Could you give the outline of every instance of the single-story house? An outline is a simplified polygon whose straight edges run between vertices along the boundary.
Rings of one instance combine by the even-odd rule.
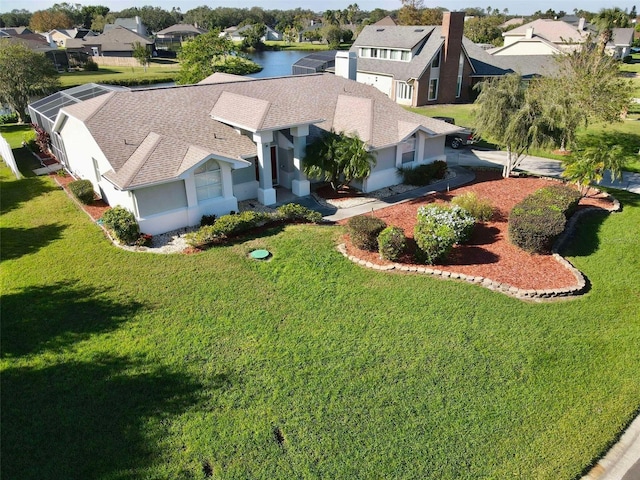
[[[180,42],[191,39],[199,35],[206,33],[206,31],[194,25],[188,24],[176,24],[156,32],[156,39],[169,39]]]
[[[247,25],[240,27],[230,27],[221,32],[233,41],[238,42],[243,41],[245,37],[244,33],[254,27],[254,25]],[[261,37],[261,41],[278,41],[283,39],[282,33],[275,30],[269,26],[265,26],[265,34]]]
[[[623,58],[631,54],[631,47],[634,41],[635,28],[614,28],[612,31],[612,35],[610,40],[605,47],[605,52],[615,58]]]
[[[401,183],[398,167],[410,167],[446,159],[444,152],[445,135],[460,130],[455,126],[405,110],[375,88],[332,74],[322,74],[261,79],[215,74],[200,84],[128,91],[114,91],[59,109],[52,130],[63,147],[67,167],[76,177],[91,180],[95,190],[110,206],[120,205],[132,211],[145,233],[155,234],[198,224],[204,214],[222,215],[238,209],[238,200],[255,199],[266,206],[278,202],[278,190],[287,189],[297,196],[310,195],[310,181],[302,171],[306,145],[323,132],[332,129],[358,135],[376,155],[376,164],[370,175],[358,185],[365,192]]]
[[[152,51],[154,50],[154,42],[122,26],[116,26],[97,36],[86,37],[82,39],[71,39],[67,40],[67,49],[70,51],[82,51],[94,57],[132,57],[135,49],[135,44],[139,43],[146,46]]]
[[[70,29],[54,29],[50,31],[45,34],[45,38],[56,45],[64,48],[67,46],[66,43],[69,39],[82,39],[88,36],[96,36],[97,34],[89,29],[79,28],[74,28]]]

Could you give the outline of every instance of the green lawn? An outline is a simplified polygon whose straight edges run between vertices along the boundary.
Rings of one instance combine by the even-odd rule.
[[[7,168],[0,169],[1,199],[1,410],[2,477],[26,479],[368,478],[447,479],[506,478],[575,479],[603,454],[640,408],[638,373],[640,362],[640,197],[624,192],[619,197],[624,207],[620,214],[594,216],[583,222],[568,256],[588,277],[592,289],[581,299],[551,303],[527,303],[469,284],[417,275],[390,274],[364,269],[348,261],[334,249],[340,228],[329,226],[290,226],[265,232],[262,236],[193,255],[159,255],[128,252],[115,248],[48,176],[13,181]],[[265,263],[248,259],[247,252],[259,247],[269,249],[274,257]]]
[[[179,64],[174,60],[156,60],[151,62],[145,73],[144,67],[109,67],[101,68],[97,71],[86,71],[62,73],[60,77],[62,87],[67,88],[88,83],[119,83],[124,85],[131,84],[135,82],[142,84],[161,83],[174,81],[178,74],[180,69]]]

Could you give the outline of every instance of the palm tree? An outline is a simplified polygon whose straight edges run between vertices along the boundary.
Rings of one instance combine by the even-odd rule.
[[[628,14],[620,9],[619,7],[601,9],[597,15],[591,21],[599,30],[599,39],[598,48],[603,55],[607,44],[612,38],[613,28],[623,28],[628,27],[630,23]]]

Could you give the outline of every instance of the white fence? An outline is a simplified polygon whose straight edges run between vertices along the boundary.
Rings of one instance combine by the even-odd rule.
[[[11,148],[10,146],[4,137],[0,136],[0,156],[4,159],[5,163],[9,166],[18,179],[23,178],[19,171]]]

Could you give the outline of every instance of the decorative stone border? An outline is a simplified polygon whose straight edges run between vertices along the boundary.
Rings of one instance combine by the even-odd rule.
[[[479,285],[490,290],[495,291],[523,300],[547,301],[565,297],[576,297],[587,292],[587,280],[584,275],[567,260],[558,253],[562,248],[575,233],[577,222],[584,214],[602,211],[599,207],[588,207],[578,211],[570,218],[564,231],[555,242],[552,251],[553,258],[572,273],[576,280],[576,285],[570,287],[554,289],[522,289],[481,276],[474,276],[425,266],[405,265],[396,263],[385,265],[378,265],[348,254],[345,243],[337,245],[337,250],[344,256],[353,262],[367,268],[383,271],[388,271],[392,270],[425,274],[443,278],[456,279]],[[621,208],[619,201],[607,194],[613,200],[613,206],[608,212],[618,212]]]

